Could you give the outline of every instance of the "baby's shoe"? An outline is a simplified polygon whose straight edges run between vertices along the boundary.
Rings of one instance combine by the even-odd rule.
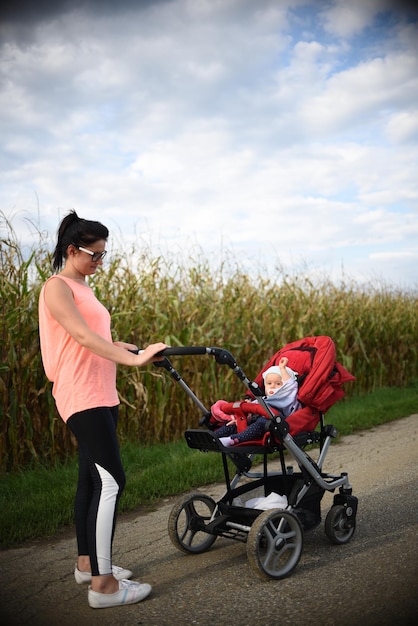
[[[234,441],[231,437],[227,436],[228,437],[223,437],[219,438],[220,443],[225,447],[229,447],[234,445],[235,442]]]

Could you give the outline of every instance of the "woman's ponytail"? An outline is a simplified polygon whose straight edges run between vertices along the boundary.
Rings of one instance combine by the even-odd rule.
[[[57,233],[57,243],[53,255],[53,267],[56,272],[60,270],[67,256],[67,249],[70,244],[76,245],[87,246],[101,239],[107,240],[109,233],[107,227],[97,221],[87,220],[79,217],[74,209],[68,215],[64,217],[59,226]]]

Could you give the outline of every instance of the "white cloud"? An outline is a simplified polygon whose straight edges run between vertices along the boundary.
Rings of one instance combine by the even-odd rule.
[[[418,58],[400,54],[371,60],[333,75],[323,85],[321,93],[306,98],[301,105],[300,110],[301,120],[308,132],[321,136],[338,132],[345,133],[368,122],[373,126],[388,114],[391,109],[405,105],[410,106],[415,102],[418,91]]]
[[[349,0],[337,0],[333,3],[331,3],[322,12],[322,17],[325,29],[336,37],[349,38],[355,35],[362,33],[366,27],[371,26],[377,14],[389,10],[394,7],[391,0]],[[398,6],[402,4],[401,1]]]
[[[418,110],[406,110],[393,115],[387,120],[386,131],[388,136],[391,141],[398,144],[411,143],[418,144]]]
[[[399,254],[417,244],[417,131],[418,59],[414,25],[397,19],[375,22],[389,2],[327,3],[326,14],[314,1],[306,12],[304,2],[172,0],[165,2],[102,4],[100,12],[58,11],[31,24],[31,29],[3,30],[0,67],[1,186],[0,199],[3,210],[37,218],[53,233],[61,216],[70,208],[107,223],[116,234],[129,240],[148,235],[161,245],[186,250],[192,242],[217,258],[216,249],[227,246],[248,266],[254,260],[274,267],[278,260],[291,267],[303,262],[315,272],[322,267],[337,277],[342,267],[360,277],[383,269],[389,279],[417,285],[415,266],[410,255]],[[389,252],[397,258],[396,272],[386,260]]]
[[[395,261],[399,260],[402,261],[406,259],[412,261],[418,262],[418,251],[414,251],[410,250],[411,251],[401,251],[382,253],[376,253],[369,255],[373,259],[387,261]]]

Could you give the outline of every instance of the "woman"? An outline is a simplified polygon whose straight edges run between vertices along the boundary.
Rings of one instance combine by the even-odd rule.
[[[109,231],[101,222],[79,218],[75,211],[71,211],[60,223],[53,259],[54,270],[58,273],[48,279],[41,291],[39,303],[39,325],[42,360],[47,377],[53,384],[52,391],[59,414],[76,438],[79,452],[79,477],[75,503],[75,519],[78,553],[75,574],[76,583],[89,583],[88,602],[92,608],[103,608],[138,602],[150,594],[152,586],[126,580],[132,576],[132,572],[112,565],[112,544],[116,519],[117,505],[125,485],[125,476],[121,461],[116,431],[119,401],[116,386],[116,364],[132,366],[144,366],[162,358],[155,355],[167,346],[163,343],[152,344],[136,355],[137,347],[132,344],[112,341],[109,313],[96,297],[86,282],[86,277],[95,273],[98,267],[102,265]]]

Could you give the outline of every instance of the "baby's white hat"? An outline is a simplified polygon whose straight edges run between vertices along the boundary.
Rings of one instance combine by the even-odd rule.
[[[272,366],[265,370],[262,375],[264,382],[265,380],[267,375],[270,374],[277,374],[281,376],[281,370],[279,366]],[[296,372],[294,371],[290,368],[286,366],[285,368],[290,377],[294,380],[296,380],[297,376]]]

